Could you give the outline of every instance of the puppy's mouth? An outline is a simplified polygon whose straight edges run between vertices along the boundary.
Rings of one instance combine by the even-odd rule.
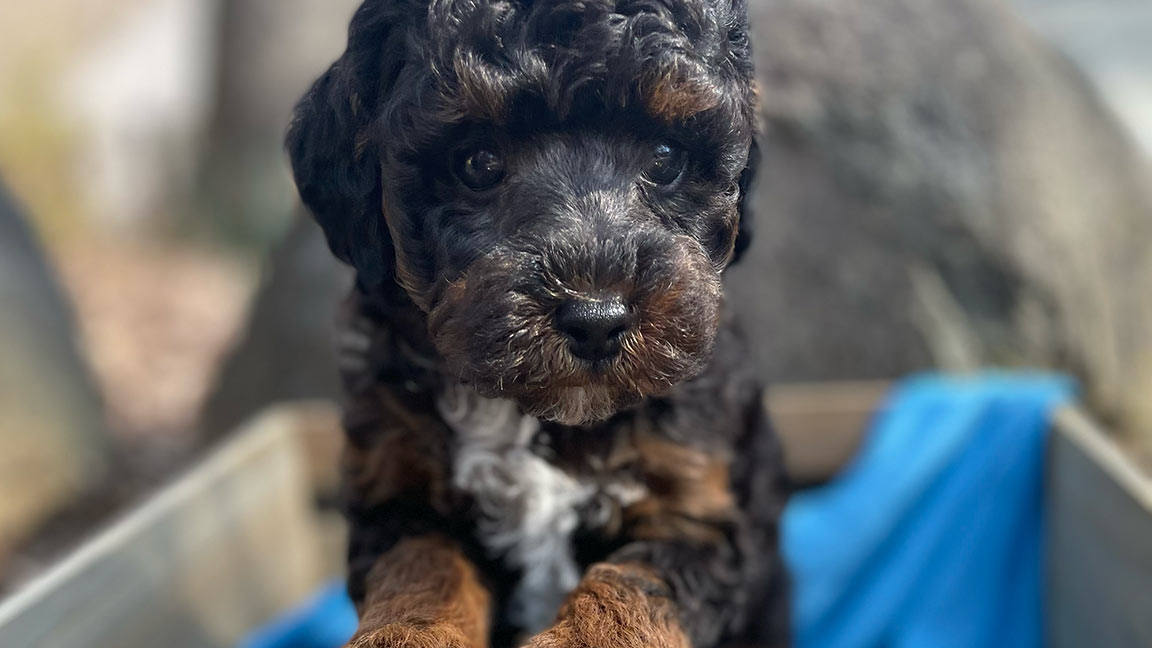
[[[634,353],[635,345],[630,341],[623,345],[631,350],[622,349],[611,357],[589,359],[572,353],[571,342],[565,335],[554,330],[544,330],[534,334],[535,345],[512,370],[489,373],[469,369],[459,372],[461,379],[486,397],[515,400],[526,414],[568,425],[588,424],[606,419],[646,398],[664,393],[676,383],[666,371],[654,372],[648,370]],[[488,361],[502,362],[511,359],[505,356]],[[521,358],[520,354],[512,353],[512,358]]]
[[[553,381],[557,387],[570,388],[588,387],[603,383],[608,382],[613,374],[620,371],[619,362],[615,359],[590,361],[577,358],[573,358],[573,363],[576,369],[571,376]]]

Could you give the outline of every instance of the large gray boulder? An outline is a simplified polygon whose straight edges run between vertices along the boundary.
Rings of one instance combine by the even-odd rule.
[[[960,369],[989,364],[1061,368],[1082,378],[1086,396],[1099,414],[1152,442],[1152,196],[1142,159],[1077,71],[1048,45],[1034,37],[1002,3],[984,0],[754,0],[754,44],[762,105],[764,162],[755,193],[756,235],[749,261],[733,269],[730,292],[757,336],[760,364],[771,379],[885,378],[932,365]]]
[[[243,336],[225,360],[201,413],[200,426],[203,441],[213,441],[230,432],[262,408],[277,402],[338,398],[340,391],[333,334],[338,308],[352,286],[352,273],[332,256],[322,234],[301,208],[289,233],[269,258],[267,272],[251,306]]]

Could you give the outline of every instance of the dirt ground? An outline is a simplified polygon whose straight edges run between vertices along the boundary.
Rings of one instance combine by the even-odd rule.
[[[58,256],[63,281],[73,300],[81,327],[82,341],[105,398],[112,429],[126,440],[186,434],[223,356],[243,320],[254,277],[252,271],[229,256],[195,247],[153,242],[107,241],[71,245]]]

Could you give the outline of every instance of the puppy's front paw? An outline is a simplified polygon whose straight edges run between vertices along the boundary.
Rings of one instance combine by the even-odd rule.
[[[370,630],[360,630],[345,648],[480,648],[471,645],[463,633],[453,625],[445,623],[425,624],[401,624],[397,623]]]
[[[598,564],[590,569],[584,580],[567,602],[556,625],[532,639],[526,648],[691,648],[691,643],[678,622],[671,602],[664,594],[662,585],[643,569]]]
[[[556,626],[533,637],[523,648],[577,648],[569,628],[562,628],[563,622]]]
[[[626,624],[622,624],[609,616],[589,615],[579,619],[565,619],[552,628],[534,637],[525,648],[690,648],[689,641],[679,629],[670,625],[653,623],[646,619],[637,618]]]

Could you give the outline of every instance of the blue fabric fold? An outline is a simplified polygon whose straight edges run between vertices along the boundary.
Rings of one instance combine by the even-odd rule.
[[[795,645],[801,648],[969,648],[988,647],[1037,648],[1043,645],[1043,473],[1047,433],[1051,411],[1074,395],[1073,383],[1067,378],[1046,374],[989,373],[966,377],[921,374],[897,385],[876,417],[858,456],[842,475],[825,487],[795,495],[782,520],[781,548],[794,580],[793,616]]]

